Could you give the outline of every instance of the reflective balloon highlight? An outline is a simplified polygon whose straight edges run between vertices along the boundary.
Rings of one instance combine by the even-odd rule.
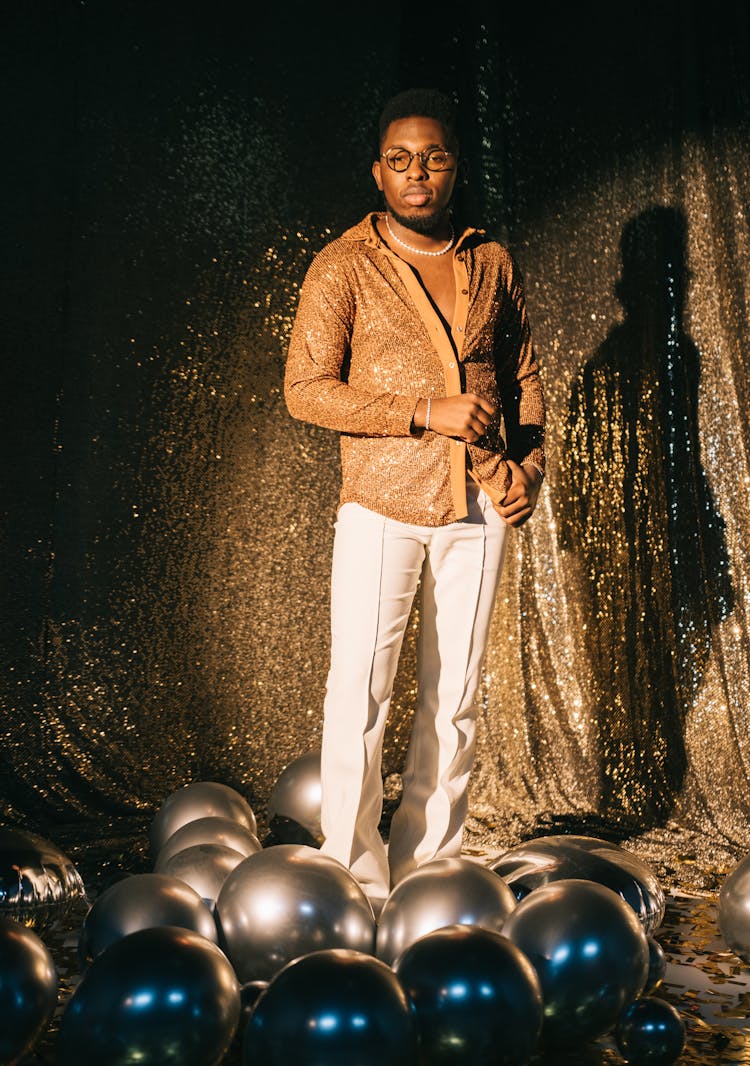
[[[216,914],[221,941],[242,983],[270,979],[290,961],[313,951],[325,948],[346,948],[369,953],[374,948],[375,922],[371,906],[360,886],[344,866],[313,848],[302,845],[276,845],[243,860],[227,878],[217,899]]]
[[[231,1044],[240,1016],[240,989],[229,962],[217,946],[190,930],[173,927],[143,929],[118,940],[93,961],[67,1006],[62,1019],[58,1041],[58,1064],[66,1066],[94,1063],[98,1066],[130,1066],[134,1063],[178,1063],[182,1066],[219,1066]]]
[[[750,962],[750,856],[748,856],[728,875],[723,884],[719,896],[719,922],[721,933],[728,947],[746,962]]]
[[[649,955],[645,932],[631,908],[611,890],[593,882],[581,880],[563,880],[536,889],[520,903],[505,924],[503,931],[528,957],[539,977],[545,1005],[542,1042],[572,1045],[602,1035],[614,1025],[622,1012],[642,991],[647,977]]]
[[[176,878],[184,882],[193,889],[211,910],[227,877],[246,856],[230,848],[212,844],[198,844],[179,852],[164,860],[160,856],[155,866],[155,872]]]
[[[528,1062],[536,1049],[543,1021],[542,991],[536,972],[524,954],[507,938],[493,931],[465,926],[450,926],[427,934],[409,947],[395,964],[395,971],[416,1010],[420,1041],[420,1064],[430,1066],[521,1066]]]
[[[500,931],[506,919],[516,905],[515,897],[503,880],[491,871],[467,859],[436,859],[409,874],[395,887],[386,901],[378,923],[376,955],[390,965],[416,940],[437,928],[457,924],[473,925]]]
[[[0,1063],[16,1063],[30,1053],[37,1041],[47,1028],[57,1002],[58,978],[52,957],[44,944],[32,930],[11,919],[0,917]]]
[[[397,978],[391,969],[374,958],[355,951],[336,949],[313,952],[286,966],[274,979],[258,1000],[245,1033],[243,1049],[244,1066],[316,1066],[335,1064],[361,1066],[415,1066],[417,1051],[417,1027],[414,1012]]]
[[[165,862],[175,854],[195,845],[206,844],[220,845],[241,853],[245,857],[263,849],[256,835],[244,826],[230,819],[210,816],[189,822],[173,833],[158,850],[157,862]]]
[[[669,1066],[677,1060],[684,1049],[686,1038],[685,1026],[677,1010],[670,1004],[655,997],[645,997],[628,1006],[622,1016],[615,1031],[617,1045],[627,1061],[642,1066]]]
[[[646,983],[643,992],[647,994],[657,988],[663,980],[666,973],[666,958],[663,950],[660,945],[652,936],[648,936],[647,939],[649,954],[649,965]]]
[[[155,873],[148,873],[129,876],[111,886],[95,901],[84,920],[79,940],[79,953],[84,961],[90,961],[122,937],[140,930],[160,926],[177,926],[191,930],[213,942],[217,940],[216,926],[212,914],[195,890],[177,878]]]
[[[632,853],[613,843],[592,837],[559,835],[536,838],[511,849],[494,862],[491,867],[505,880],[519,900],[542,885],[568,879],[585,879],[604,885],[612,890],[631,906],[647,933],[661,925],[665,911],[664,893],[656,876],[645,863]]]
[[[320,846],[323,839],[321,827],[321,784],[320,751],[312,751],[298,758],[288,765],[276,781],[269,799],[267,811],[269,825],[275,837],[285,843],[303,843]]]
[[[30,832],[0,825],[0,916],[13,919],[35,929],[43,929],[49,921],[61,914],[61,909],[85,898],[84,884],[76,867],[58,847],[42,837]]]
[[[207,817],[217,817],[226,818],[243,826],[253,834],[257,834],[257,823],[251,807],[240,793],[230,787],[218,782],[194,782],[172,793],[164,802],[155,817],[151,827],[150,838],[153,851],[158,852],[171,835],[183,826],[193,821]]]

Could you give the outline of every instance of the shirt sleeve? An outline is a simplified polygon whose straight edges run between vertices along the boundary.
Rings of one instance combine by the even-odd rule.
[[[504,303],[498,349],[496,353],[498,386],[505,425],[507,456],[520,465],[525,462],[534,463],[543,474],[545,470],[544,438],[546,414],[544,393],[528,320],[522,279],[518,269],[513,263],[502,299]]]
[[[313,262],[304,281],[293,327],[286,366],[284,388],[287,407],[293,417],[327,428],[354,435],[371,436],[412,436],[412,418],[419,398],[390,393],[371,393],[349,385],[347,379],[356,301],[345,267],[324,250]]]

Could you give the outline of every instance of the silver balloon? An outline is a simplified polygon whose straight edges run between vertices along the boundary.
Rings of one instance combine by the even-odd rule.
[[[271,979],[287,962],[316,950],[341,947],[371,953],[374,946],[375,921],[370,903],[358,883],[343,865],[313,848],[303,845],[276,845],[243,860],[224,882],[216,904],[216,917],[220,932],[220,940],[242,983]]]
[[[632,853],[613,843],[592,837],[559,835],[533,839],[509,850],[493,863],[491,868],[500,874],[513,891],[517,899],[521,899],[542,885],[565,879],[583,879],[602,884],[616,892],[634,911],[647,933],[657,928],[663,920],[665,909],[665,897],[657,877],[645,863]]]
[[[315,951],[289,964],[274,979],[258,1000],[245,1032],[242,1061],[247,1066],[286,1066],[293,1062],[304,1066],[384,1066],[416,1066],[418,1049],[417,1018],[393,970],[372,957],[352,950],[335,949]]]
[[[182,928],[165,926],[137,931],[117,941],[93,961],[68,1003],[60,1023],[56,1062],[61,1066],[92,1064],[99,1066],[130,1066],[134,1063],[174,1063],[183,1066],[217,1066],[227,1055],[240,1018],[240,989],[228,960],[218,947],[196,933]]]
[[[0,1064],[20,1062],[29,1053],[48,1026],[57,1002],[58,978],[51,955],[39,937],[28,928],[13,920],[0,916]]]
[[[225,846],[246,856],[263,849],[256,835],[244,826],[230,819],[210,816],[189,822],[173,833],[160,848],[158,852],[158,861],[164,861],[181,851],[198,844],[213,844]]]
[[[648,975],[649,953],[645,931],[631,908],[609,888],[588,880],[561,880],[537,889],[520,902],[503,926],[503,933],[524,952],[536,970],[541,984],[544,1003],[543,1045],[569,1046],[597,1038],[613,1027],[624,1010],[643,990]]]
[[[298,758],[286,767],[277,780],[270,795],[267,811],[269,826],[276,837],[288,843],[321,844],[323,839],[321,827],[321,778],[320,751],[313,751]]]
[[[750,855],[741,861],[725,880],[719,893],[719,925],[724,940],[730,949],[747,962],[750,962]]]
[[[378,924],[376,946],[377,957],[392,965],[400,954],[418,939],[433,930],[456,924],[471,925],[499,931],[516,904],[515,896],[501,878],[483,866],[464,858],[445,858],[431,861],[408,875],[394,888],[385,903]]]
[[[197,844],[165,859],[160,855],[155,865],[155,873],[177,878],[193,888],[212,911],[221,888],[228,876],[246,856],[225,846],[214,844]]]
[[[75,866],[60,849],[42,837],[24,830],[0,826],[0,916],[16,920],[32,928],[41,929],[65,908],[86,897],[83,882]]]
[[[94,959],[113,943],[127,935],[143,929],[161,926],[174,926],[194,931],[210,941],[217,942],[217,930],[212,914],[196,891],[177,878],[155,873],[147,873],[129,876],[106,889],[94,903],[84,920],[79,940],[79,952],[85,962]]]
[[[170,836],[187,823],[206,817],[220,817],[232,820],[248,829],[252,834],[257,834],[257,825],[254,813],[246,800],[234,789],[218,782],[194,782],[176,791],[167,797],[155,817],[151,827],[150,838],[153,851],[158,852]]]

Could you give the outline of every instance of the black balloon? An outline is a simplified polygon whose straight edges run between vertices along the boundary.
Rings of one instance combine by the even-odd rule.
[[[136,1063],[214,1066],[222,1061],[232,1041],[240,1016],[240,989],[230,964],[218,947],[196,933],[181,928],[164,926],[137,931],[117,941],[93,961],[66,1007],[58,1036],[58,1066],[132,1066]]]
[[[685,1026],[677,1010],[670,1004],[655,997],[643,997],[628,1007],[623,1014],[615,1031],[616,1042],[626,1060],[640,1066],[669,1066],[677,1060],[684,1049],[686,1036]]]
[[[389,967],[369,955],[345,949],[328,949],[309,954],[289,964],[279,972],[258,1000],[245,1033],[243,1051],[244,1066],[335,1066],[415,1066],[417,1059],[417,1026],[414,1011],[396,976]]]
[[[570,1045],[598,1037],[614,1026],[622,1012],[642,991],[647,977],[649,952],[645,933],[631,908],[610,889],[588,880],[563,880],[538,888],[519,903],[503,927],[503,932],[525,953],[536,970],[541,983],[544,1005],[543,1044]]]
[[[0,917],[0,1063],[17,1063],[30,1052],[48,1025],[57,1001],[58,979],[52,957],[43,943],[33,931],[13,920]]]
[[[648,974],[643,994],[647,994],[657,988],[664,978],[666,971],[666,958],[663,950],[660,945],[652,936],[648,936],[647,940],[649,951],[649,965]]]
[[[396,973],[416,1009],[420,1042],[420,1065],[425,1066],[521,1066],[529,1061],[537,1046],[543,1019],[542,991],[537,975],[526,956],[506,937],[487,929],[457,925],[443,928],[424,936],[409,947],[395,964]]]
[[[195,890],[180,879],[162,874],[148,873],[129,876],[109,887],[97,899],[85,917],[79,939],[79,952],[83,960],[87,962],[94,958],[120,938],[143,929],[159,926],[177,926],[189,929],[212,941],[217,941],[217,929],[212,913]]]
[[[24,830],[0,826],[0,916],[17,920],[30,927],[41,929],[74,903],[85,898],[83,882],[75,866],[60,849],[42,837]]]
[[[501,876],[520,900],[542,885],[565,879],[585,879],[604,885],[618,894],[634,911],[647,933],[657,928],[663,919],[665,910],[665,898],[657,877],[641,859],[616,844],[592,837],[559,835],[533,839],[511,849],[494,862],[491,868]]]

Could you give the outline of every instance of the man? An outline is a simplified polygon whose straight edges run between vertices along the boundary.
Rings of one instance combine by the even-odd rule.
[[[287,363],[285,393],[291,415],[341,432],[342,489],[335,533],[332,581],[332,651],[325,703],[322,749],[322,849],[349,867],[378,911],[393,885],[414,868],[432,859],[459,854],[467,806],[467,784],[474,753],[475,698],[509,526],[520,527],[533,513],[544,472],[544,401],[526,315],[520,276],[508,252],[478,229],[455,230],[449,211],[460,157],[452,100],[433,90],[409,90],[388,101],[380,120],[380,151],[371,171],[386,205],[324,248],[313,261],[302,288]],[[382,810],[381,752],[384,728],[405,627],[420,578],[422,594],[418,666],[419,694],[403,778],[403,798],[392,822],[388,851],[377,830]]]

